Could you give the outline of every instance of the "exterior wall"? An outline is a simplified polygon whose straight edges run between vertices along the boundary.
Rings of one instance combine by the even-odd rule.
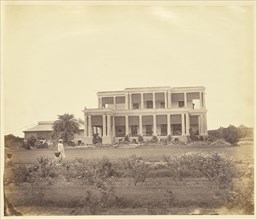
[[[32,132],[25,132],[25,139],[29,139],[32,135],[33,136],[38,139],[45,139],[50,140],[51,138],[51,131],[34,131]]]
[[[190,128],[196,130],[198,129],[200,135],[207,135],[207,122],[204,92],[204,87],[179,87],[175,88],[167,87],[156,87],[154,88],[129,88],[122,91],[118,91],[102,92],[98,93],[99,106],[108,103],[108,108],[88,109],[84,109],[85,117],[85,125],[84,138],[87,143],[91,143],[91,138],[93,134],[92,129],[96,126],[95,122],[91,122],[91,116],[98,115],[104,118],[104,120],[99,128],[101,132],[98,133],[103,139],[103,143],[105,142],[109,144],[121,138],[121,137],[114,138],[116,135],[120,137],[120,133],[131,136],[133,128],[137,130],[137,134],[140,134],[146,137],[146,124],[152,126],[152,135],[156,135],[159,137],[166,136],[170,134],[181,139],[186,140],[189,135]],[[197,123],[190,123],[190,116],[197,116]],[[193,104],[196,100],[200,103],[198,109],[194,108]],[[153,118],[149,121],[145,122],[144,117],[146,116],[150,116]],[[137,103],[139,109],[133,109],[133,103]],[[164,118],[158,121],[157,116],[166,116],[165,121]],[[116,118],[122,116],[122,123],[117,121]],[[133,115],[139,119],[133,118],[134,122],[130,122]],[[150,106],[147,106],[147,101],[151,101],[153,105],[149,102]],[[179,107],[180,100],[184,105]],[[122,132],[118,132],[121,128]]]
[[[78,144],[79,141],[84,142],[84,130],[80,130],[80,133],[79,134],[75,134],[74,136],[74,140],[72,140],[76,143],[74,144]]]

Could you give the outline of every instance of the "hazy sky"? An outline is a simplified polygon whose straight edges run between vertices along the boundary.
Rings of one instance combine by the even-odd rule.
[[[254,53],[253,6],[170,6],[169,5],[138,5],[122,6],[86,5],[28,6],[11,5],[3,7],[3,66],[4,124],[5,134],[23,135],[22,131],[44,120],[55,120],[59,114],[72,113],[78,118],[83,118],[83,107],[91,108],[97,108],[97,92],[108,90],[122,90],[128,87],[167,86],[177,87],[184,86],[206,86],[206,100],[208,128],[213,129],[231,124],[238,126],[242,124],[253,127],[254,113],[254,67]]]

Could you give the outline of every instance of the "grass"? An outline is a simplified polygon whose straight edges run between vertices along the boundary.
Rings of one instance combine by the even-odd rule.
[[[66,156],[66,160],[72,160],[76,158],[82,158],[90,160],[95,159],[100,159],[106,157],[112,160],[128,157],[132,155],[137,155],[137,156],[149,161],[161,161],[163,156],[163,155],[174,154],[174,155],[187,152],[212,152],[223,153],[228,156],[232,156],[238,160],[248,160],[253,158],[253,145],[246,145],[238,147],[212,147],[208,146],[204,147],[192,147],[181,145],[183,146],[165,146],[133,148],[129,149],[125,148],[98,148],[76,149],[65,149]],[[13,163],[32,163],[36,161],[40,156],[44,156],[50,158],[54,158],[54,152],[57,150],[51,149],[25,150],[11,150],[7,149],[6,153],[12,152],[13,156]]]
[[[133,181],[127,178],[118,178],[114,187],[119,199],[117,202],[112,202],[112,211],[114,212],[119,210],[128,211],[133,208],[138,208],[151,209],[152,207],[157,208],[161,208],[168,204],[169,195],[166,191],[173,190],[175,197],[175,203],[166,208],[170,208],[174,207],[178,208],[189,207],[194,206],[199,208],[203,207],[214,208],[219,198],[215,198],[215,190],[211,188],[207,180],[203,180],[199,181],[193,178],[189,178],[185,181],[176,183],[167,178],[149,178],[145,183],[138,186],[134,186]],[[95,189],[89,186],[78,187],[77,183],[68,187],[69,191],[66,186],[48,186],[41,188],[35,192],[27,186],[17,187],[11,186],[8,190],[8,197],[10,201],[16,207],[40,206],[44,206],[47,210],[52,207],[64,208],[76,208],[80,206],[80,198],[87,190],[91,190],[94,193],[98,193]],[[61,213],[64,215],[70,213]],[[70,212],[70,209],[65,210]],[[143,214],[140,212],[136,214]],[[129,212],[125,214],[130,214]]]

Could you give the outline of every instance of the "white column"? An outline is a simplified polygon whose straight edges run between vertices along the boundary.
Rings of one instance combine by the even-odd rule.
[[[153,109],[155,109],[155,103],[156,105],[155,100],[155,94],[154,91],[152,95],[153,97]]]
[[[198,119],[198,132],[200,136],[201,133],[201,118],[199,114]]]
[[[200,135],[204,135],[204,126],[203,119],[204,121],[203,115],[200,115],[200,124],[201,128],[200,131],[201,129]]]
[[[113,137],[117,136],[116,135],[115,130],[115,117],[113,115]]]
[[[107,115],[107,136],[110,136],[111,126],[111,118],[110,120],[111,116],[109,115]]]
[[[106,115],[103,115],[103,134],[101,135],[106,136]]]
[[[181,119],[182,127],[182,135],[185,135],[185,125],[184,114],[181,114],[182,120]]]
[[[153,135],[156,135],[156,115],[153,115]]]
[[[199,92],[200,104],[200,108],[204,107],[203,106],[202,94],[203,93]]]
[[[88,135],[88,126],[87,119],[87,115],[85,115],[84,118],[84,137],[87,137]]]
[[[114,96],[113,99],[113,109],[116,109],[116,96]]]
[[[100,97],[99,100],[99,108],[102,108],[102,97]]]
[[[126,92],[125,99],[125,109],[129,109],[129,102],[128,98],[129,94],[127,93]]]
[[[188,93],[184,92],[184,107],[187,108],[187,94]]]
[[[168,98],[167,96],[168,104],[168,108],[171,108],[172,106],[171,97],[171,93],[172,92],[168,91]]]
[[[139,131],[140,135],[143,135],[142,122],[142,115],[139,115]]]
[[[88,136],[91,137],[92,135],[92,128],[91,121],[91,117],[89,114],[88,119]]]
[[[171,130],[170,127],[171,129],[170,122],[170,114],[167,114],[167,134],[170,135],[171,134]]]
[[[129,97],[130,105],[129,109],[133,109],[132,102],[132,95],[133,94],[129,93]]]
[[[165,90],[164,94],[165,106],[165,108],[168,108],[167,96],[167,92]]]
[[[205,127],[204,134],[207,135],[208,135],[207,122],[207,116],[205,113],[204,118],[204,129]]]
[[[125,116],[125,120],[126,130],[126,135],[129,135],[129,125],[128,116]]]
[[[203,105],[202,103],[204,109],[206,107],[205,100],[205,93],[203,91],[202,95],[204,95],[202,97],[203,101],[202,99]]]
[[[189,115],[187,112],[186,117],[186,135],[189,135],[190,123],[189,119],[190,121],[189,116]]]
[[[141,93],[141,105],[140,103],[141,109],[144,109],[144,102],[143,93]]]

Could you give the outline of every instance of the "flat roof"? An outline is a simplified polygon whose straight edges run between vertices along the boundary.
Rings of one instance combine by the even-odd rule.
[[[38,125],[36,125],[31,128],[25,130],[22,132],[37,132],[50,131],[54,130],[52,128],[52,126],[54,122],[55,121],[40,121],[39,120]],[[80,130],[84,129],[84,125],[83,125],[79,123],[79,128]]]
[[[205,87],[203,86],[197,86],[179,87],[163,86],[159,86],[157,87],[136,87],[126,88],[122,91],[103,91],[97,92],[97,95],[111,94],[115,94],[119,95],[119,94],[121,95],[127,92],[141,92],[154,91],[159,92],[164,90],[169,91],[185,91],[189,90],[193,91],[200,90],[204,91],[205,89]]]

